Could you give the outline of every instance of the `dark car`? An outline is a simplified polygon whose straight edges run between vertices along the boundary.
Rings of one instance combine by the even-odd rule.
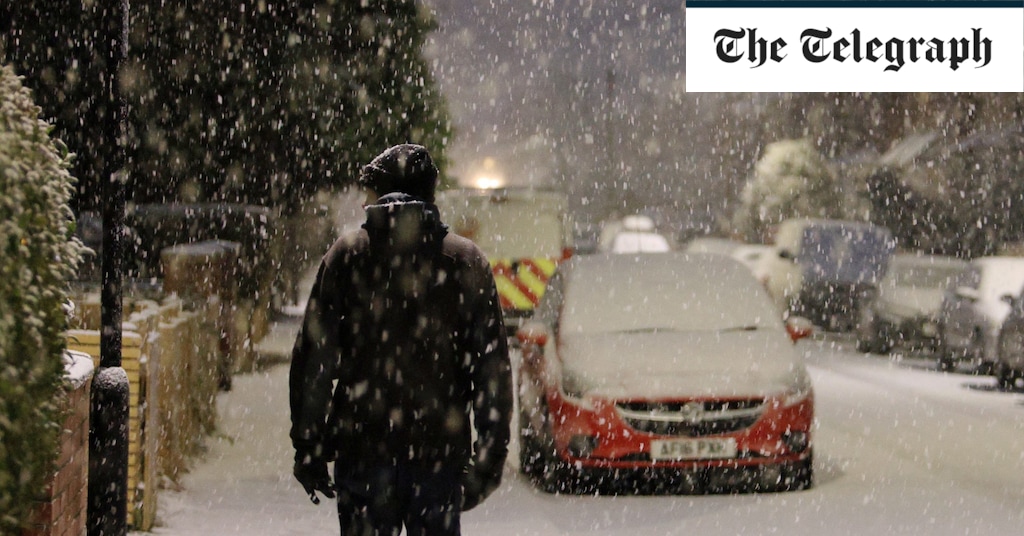
[[[939,318],[940,344],[937,363],[940,370],[951,371],[960,363],[966,363],[976,373],[989,374],[994,370],[1001,327],[1010,311],[1009,298],[1019,295],[1024,285],[1024,257],[1002,256],[974,258],[965,270],[958,275],[945,293]]]
[[[547,492],[686,493],[800,490],[812,485],[814,399],[810,378],[793,341],[810,333],[808,322],[802,330],[792,323],[785,326],[761,285],[741,263],[722,255],[667,253],[646,254],[597,254],[573,258],[559,268],[532,320],[519,330],[523,360],[519,371],[520,469]]]
[[[870,295],[886,270],[894,249],[891,232],[886,228],[865,222],[821,219],[788,219],[779,225],[775,239],[774,254],[768,255],[765,261],[766,286],[779,308],[789,314],[805,317],[825,329],[832,331],[848,331],[855,327],[864,296]]]
[[[1019,295],[1006,301],[1010,303],[1011,309],[1001,327],[996,361],[993,372],[1001,389],[1010,390],[1017,388],[1020,381],[1024,379],[1024,291]]]
[[[876,294],[860,308],[860,320],[857,325],[857,349],[864,352],[887,353],[897,344],[912,349],[936,350],[939,342],[939,314],[945,289],[949,287],[954,278],[967,267],[967,262],[949,257],[908,253],[901,253],[894,256],[885,275],[877,286]]]

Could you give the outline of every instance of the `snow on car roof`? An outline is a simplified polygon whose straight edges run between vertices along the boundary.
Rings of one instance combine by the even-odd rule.
[[[881,285],[896,286],[917,286],[941,288],[945,288],[954,276],[966,268],[968,263],[954,257],[909,253],[897,253],[893,257]]]
[[[968,264],[964,261],[955,257],[939,255],[924,254],[904,252],[898,252],[893,255],[892,260],[893,263],[902,265],[925,266],[935,266],[940,267],[945,266],[963,268]]]
[[[750,327],[780,327],[780,317],[763,288],[743,264],[723,255],[669,252],[664,253],[629,255],[600,254],[575,258],[571,264],[561,326],[567,332],[586,333],[654,329],[689,331],[736,329]]]
[[[1008,293],[1015,295],[1019,293],[1024,285],[1024,257],[994,256],[974,259],[973,263],[986,272],[987,276],[982,278],[980,292],[985,296],[992,298],[997,298],[1003,294]]]
[[[623,218],[621,222],[623,229],[629,231],[650,232],[655,230],[654,220],[647,216],[641,215],[631,215]]]
[[[667,239],[662,235],[655,232],[631,231],[622,231],[616,235],[610,250],[615,253],[644,253],[665,252],[670,251],[671,247]]]

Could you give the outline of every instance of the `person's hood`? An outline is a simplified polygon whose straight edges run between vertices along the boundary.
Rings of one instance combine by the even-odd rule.
[[[440,241],[448,232],[446,225],[442,223],[437,206],[422,199],[403,193],[392,193],[380,197],[375,204],[366,206],[366,220],[362,227],[367,231],[372,243],[379,243],[403,249],[420,244],[433,241]]]

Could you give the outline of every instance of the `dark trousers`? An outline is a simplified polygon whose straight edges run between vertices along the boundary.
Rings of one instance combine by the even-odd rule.
[[[407,536],[460,536],[460,510],[462,495],[459,470],[443,468],[438,470],[404,465],[354,468],[335,463],[335,479],[338,491],[338,514],[342,536],[398,536],[404,524]]]

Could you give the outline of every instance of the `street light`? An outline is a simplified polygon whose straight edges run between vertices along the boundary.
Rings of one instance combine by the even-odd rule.
[[[110,5],[95,8],[102,10],[100,38],[94,45],[110,59],[110,67],[104,78],[105,96],[108,104],[103,121],[105,142],[115,148],[109,160],[103,163],[102,184],[103,211],[100,365],[93,377],[90,419],[87,536],[123,536],[127,534],[127,492],[129,381],[122,364],[122,327],[123,232],[125,217],[125,199],[124,176],[127,104],[121,94],[118,75],[127,56],[129,0],[121,0]]]
[[[506,184],[506,180],[504,175],[499,168],[496,160],[492,157],[486,157],[473,173],[473,176],[469,185],[474,188],[485,190],[503,188]]]

